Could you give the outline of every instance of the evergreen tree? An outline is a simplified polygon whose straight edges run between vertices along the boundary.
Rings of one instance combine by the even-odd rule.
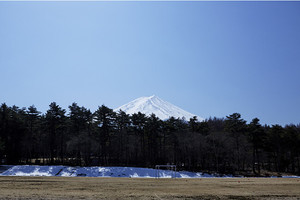
[[[267,136],[267,142],[265,146],[268,152],[269,152],[269,157],[273,160],[269,162],[270,167],[268,168],[271,169],[271,166],[274,162],[275,166],[275,170],[278,172],[281,172],[282,170],[282,165],[281,161],[282,161],[283,142],[284,132],[284,128],[281,126],[277,124],[278,125],[273,125],[272,127],[268,129]]]
[[[145,161],[146,155],[146,150],[145,145],[146,147],[145,140],[145,129],[144,129],[146,124],[147,118],[145,114],[139,112],[134,114],[131,117],[131,119],[133,127],[133,131],[135,134],[139,139],[139,145],[138,143],[135,147],[135,153],[136,151],[135,158],[136,156],[135,160],[141,160],[141,164],[145,164],[146,160]],[[140,153],[141,151],[141,155]]]
[[[67,112],[55,103],[57,102],[52,102],[49,106],[49,110],[47,110],[46,117],[45,116],[46,124],[46,130],[48,134],[49,146],[50,159],[50,163],[53,164],[56,162],[58,162],[54,159],[60,157],[61,161],[60,161],[63,165],[64,161],[65,145],[66,140],[65,139],[66,119],[65,112]]]
[[[148,163],[153,166],[156,164],[161,162],[161,155],[162,149],[161,136],[162,126],[162,122],[159,118],[154,115],[156,114],[151,114],[151,115],[147,120],[147,122],[145,128],[145,132],[147,143],[147,151]]]
[[[92,136],[91,131],[92,115],[91,111],[87,109],[84,107],[80,107],[75,103],[74,103],[70,106],[69,107],[70,111],[69,116],[70,121],[69,128],[69,136],[70,140],[68,142],[68,151],[72,156],[76,158],[76,160],[75,164],[78,165],[82,165],[82,158],[84,161],[86,166],[91,164],[91,160],[90,155],[91,157],[92,143]]]
[[[5,104],[0,105],[0,158],[2,164],[31,164],[43,158],[43,164],[60,164],[89,166],[94,165],[115,165],[152,167],[156,164],[176,164],[181,170],[214,171],[222,173],[244,173],[263,174],[269,171],[296,173],[300,174],[300,125],[296,126],[292,124],[282,127],[281,125],[263,126],[259,123],[259,119],[255,118],[248,124],[242,119],[240,114],[235,113],[225,118],[213,118],[200,122],[194,117],[187,122],[182,119],[172,117],[162,122],[155,114],[148,117],[144,114],[137,113],[130,116],[121,110],[115,114],[111,108],[101,105],[94,114],[89,110],[74,103],[70,105],[67,117],[64,110],[53,101],[45,114],[41,114],[33,105],[27,109],[14,106],[10,107]]]
[[[27,163],[31,164],[31,160],[38,157],[39,143],[41,142],[40,127],[39,128],[40,122],[40,113],[34,105],[32,105],[25,111],[26,113],[25,121],[26,125],[26,134],[25,134],[22,142],[24,151],[23,152],[23,153],[26,158],[26,163]]]
[[[226,131],[234,138],[235,144],[235,150],[232,158],[236,161],[235,164],[235,166],[236,170],[240,171],[241,169],[242,163],[241,154],[241,150],[243,137],[246,131],[246,121],[242,119],[240,114],[238,113],[233,113],[232,115],[228,116],[226,116],[225,125],[225,131]]]
[[[259,120],[258,118],[254,118],[248,126],[249,138],[250,141],[252,145],[252,169],[254,174],[257,174],[256,170],[255,170],[257,166],[258,173],[260,176],[260,157],[259,152],[261,148],[262,150],[263,144],[264,134],[264,130],[259,122]]]
[[[285,171],[293,173],[297,173],[295,169],[297,164],[296,159],[299,158],[300,146],[299,148],[300,140],[300,132],[295,125],[289,125],[284,128],[285,130],[285,132],[283,140],[284,144],[283,143],[284,149],[284,157],[283,155],[284,161],[284,166]],[[299,161],[298,163],[298,169],[299,167]]]
[[[111,109],[103,105],[102,106],[98,108],[95,112],[95,120],[98,130],[98,138],[100,143],[99,154],[99,161],[102,160],[102,164],[107,165],[109,164],[108,160],[111,156],[109,151],[111,143],[111,135],[112,135],[115,128],[115,120],[116,116],[115,112]]]
[[[118,142],[117,155],[119,159],[119,162],[122,166],[122,164],[127,163],[128,165],[129,159],[129,134],[131,122],[130,120],[130,116],[123,111],[121,109],[116,115],[116,120],[117,130]]]
[[[194,118],[190,118],[189,123],[190,131],[193,132],[197,132],[198,130],[198,122],[197,124],[198,121],[196,116],[192,117]]]

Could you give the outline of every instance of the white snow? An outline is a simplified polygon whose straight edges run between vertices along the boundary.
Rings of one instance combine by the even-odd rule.
[[[120,177],[143,178],[156,178],[156,170],[149,168],[124,167],[77,167],[55,166],[46,166],[24,165],[19,166],[13,166],[2,173],[0,173],[1,176],[55,176],[74,177],[78,176],[85,177]],[[200,173],[184,171],[176,172],[176,178],[210,178],[217,177],[212,175],[204,173]],[[159,178],[170,178],[174,176],[174,172],[170,170],[165,170],[159,169]]]
[[[166,101],[165,101],[154,95],[153,95],[149,97],[141,97],[115,109],[113,110],[117,113],[120,109],[121,110],[128,114],[132,115],[132,114],[140,112],[145,114],[149,116],[153,113],[159,118],[162,120],[166,120],[170,118],[170,117],[179,118],[183,118],[183,117],[187,120],[188,120],[193,117],[196,116],[199,121],[203,121],[204,119],[203,118],[196,115],[188,112]]]
[[[116,177],[139,178],[156,178],[156,170],[149,168],[125,167],[78,167],[56,166],[47,166],[25,165],[18,166],[4,166],[9,168],[5,171],[0,173],[0,176],[53,176],[76,177]],[[179,171],[176,174],[176,178],[232,178],[235,176],[229,175],[216,175],[199,172]],[[165,170],[159,169],[159,178],[170,178],[174,176],[174,171],[169,170]],[[282,176],[282,178],[300,178],[300,176]],[[270,178],[278,178],[277,176]],[[241,175],[240,178],[244,178]]]
[[[299,176],[292,175],[290,176],[282,176],[282,178],[300,178]]]
[[[28,166],[14,166],[10,168],[2,173],[0,173],[0,175],[4,175],[19,176],[54,176],[58,174],[62,168],[62,166],[30,166],[26,165]]]

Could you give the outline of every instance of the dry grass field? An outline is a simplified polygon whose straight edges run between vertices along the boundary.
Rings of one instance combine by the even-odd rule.
[[[300,179],[274,178],[214,178],[192,179],[157,179],[127,178],[107,178],[63,177],[12,177],[0,176],[0,199],[300,199]]]

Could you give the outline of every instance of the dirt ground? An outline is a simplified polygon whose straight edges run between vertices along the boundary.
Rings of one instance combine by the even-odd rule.
[[[213,178],[191,179],[154,179],[132,178],[97,178],[75,177],[14,177],[0,176],[0,199],[300,199],[300,179],[296,178],[286,179],[288,178]]]

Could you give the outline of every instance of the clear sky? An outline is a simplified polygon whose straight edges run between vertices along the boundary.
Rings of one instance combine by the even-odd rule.
[[[44,113],[50,103],[54,101],[66,109],[73,101],[94,111],[100,105],[104,104],[111,108],[116,108],[138,97],[155,95],[192,113],[207,118],[211,116],[222,117],[238,112],[248,121],[257,116],[263,124],[300,124],[300,2],[0,2],[0,103],[22,107],[27,107],[33,104]]]

